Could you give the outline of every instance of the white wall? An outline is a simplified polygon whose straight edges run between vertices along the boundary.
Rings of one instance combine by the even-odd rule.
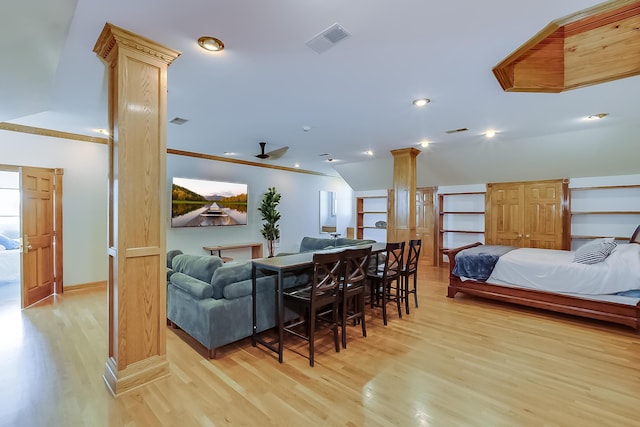
[[[65,287],[105,280],[107,276],[107,145],[33,135],[0,130],[0,163],[8,165],[27,166],[64,169],[63,182],[63,237],[64,247],[63,266]]]
[[[337,232],[346,235],[346,227],[353,223],[352,216],[355,209],[353,205],[353,192],[342,178],[307,174],[182,156],[169,154],[167,158],[167,194],[170,194],[171,182],[172,177],[207,179],[248,184],[248,213],[246,226],[234,226],[194,228],[170,228],[170,211],[168,215],[167,249],[179,249],[186,253],[204,254],[203,246],[251,242],[264,242],[265,257],[267,253],[266,242],[260,233],[262,222],[257,208],[264,192],[273,185],[283,195],[278,208],[282,216],[280,223],[281,237],[276,252],[294,252],[298,250],[300,242],[304,236],[329,237],[327,233],[321,235],[319,221],[319,190],[335,191],[338,199]],[[248,250],[222,252],[226,256],[230,256],[237,260],[250,259],[250,254]]]
[[[353,192],[342,178],[283,171],[174,155],[167,155],[167,200],[170,200],[171,177],[175,176],[191,178],[211,179],[249,184],[248,226],[208,227],[204,229],[171,229],[170,224],[170,206],[167,206],[167,249],[182,249],[185,253],[206,254],[201,246],[249,242],[265,242],[260,233],[262,222],[256,208],[267,187],[274,186],[283,194],[279,208],[282,215],[280,245],[276,252],[292,252],[298,249],[303,236],[329,237],[319,232],[319,190],[336,191],[338,199],[337,231],[346,235],[346,229],[353,221]],[[107,172],[108,154],[106,145],[0,130],[0,164],[64,169],[63,184],[63,231],[64,253],[63,262],[65,287],[106,280],[108,272],[107,243]],[[251,258],[248,251],[231,251],[227,254],[238,260]]]

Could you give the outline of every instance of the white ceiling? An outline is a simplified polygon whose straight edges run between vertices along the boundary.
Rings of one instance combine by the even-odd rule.
[[[0,70],[0,121],[96,136],[94,129],[107,127],[105,67],[92,50],[106,21],[182,52],[169,68],[168,118],[180,117],[189,120],[183,126],[168,124],[167,147],[220,156],[231,150],[239,159],[256,160],[260,141],[268,141],[267,151],[288,145],[290,149],[282,158],[265,162],[336,174],[336,170],[357,190],[389,187],[390,173],[378,173],[391,163],[390,149],[411,147],[426,138],[433,143],[418,156],[420,185],[443,185],[527,179],[630,174],[639,173],[640,81],[638,76],[559,94],[503,93],[490,69],[551,21],[598,3],[591,0],[540,0],[522,3],[511,0],[462,1],[396,0],[234,0],[111,0],[107,3],[87,0],[21,0],[4,5],[0,21],[2,66]],[[336,22],[352,35],[319,55],[305,43]],[[210,34],[223,40],[227,49],[220,53],[208,53],[196,46],[197,37]],[[584,116],[603,112],[610,114],[604,121],[584,122]],[[412,105],[411,100],[426,96],[433,101],[421,110]],[[481,134],[490,127],[499,130],[498,136],[488,141]],[[448,136],[446,130],[466,127],[470,131]],[[373,159],[363,153],[373,149]],[[337,160],[331,164],[325,161],[328,156]]]

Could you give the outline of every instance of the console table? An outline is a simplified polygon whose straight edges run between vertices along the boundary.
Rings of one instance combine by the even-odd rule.
[[[251,249],[251,259],[259,258],[263,258],[263,244],[258,242],[251,242],[249,243],[229,244],[225,245],[207,246],[203,246],[203,249],[209,251],[211,255],[217,255],[224,259],[226,258],[222,256],[222,251],[227,250],[249,248]]]
[[[282,293],[284,273],[294,271],[299,271],[313,266],[313,256],[315,252],[339,252],[348,248],[357,248],[371,246],[371,253],[377,257],[378,254],[385,251],[386,247],[386,243],[381,243],[377,242],[370,245],[358,245],[346,247],[341,247],[318,251],[312,251],[255,260],[252,263],[252,276],[253,322],[252,345],[255,347],[258,343],[264,346],[278,355],[279,364],[283,362],[283,355],[284,333],[283,327],[284,321],[284,306]],[[276,323],[278,336],[277,343],[273,342],[268,342],[258,337],[257,330],[256,284],[257,274],[257,270],[265,271],[276,275]]]

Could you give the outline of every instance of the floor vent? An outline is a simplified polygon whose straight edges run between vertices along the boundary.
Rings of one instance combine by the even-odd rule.
[[[306,43],[306,45],[319,54],[324,52],[340,41],[350,36],[350,35],[343,27],[336,23],[324,30]]]

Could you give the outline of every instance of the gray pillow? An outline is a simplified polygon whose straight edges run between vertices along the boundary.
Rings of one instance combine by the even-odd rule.
[[[251,279],[252,277],[252,261],[246,261],[248,262],[239,263],[232,265],[225,265],[219,268],[215,271],[211,280],[211,284],[213,287],[213,298],[218,299],[223,298],[223,292],[226,286],[238,282]],[[256,276],[260,276],[259,271]]]
[[[172,284],[187,293],[198,299],[212,298],[213,294],[213,288],[211,284],[204,282],[193,277],[179,272],[172,274],[170,280]]]
[[[14,240],[9,238],[6,236],[2,234],[0,234],[0,245],[4,246],[6,248],[5,249],[9,250],[18,249],[20,246],[18,242]]]
[[[582,246],[576,250],[573,262],[587,264],[595,264],[603,261],[610,255],[617,245],[615,241],[605,240],[596,240]]]
[[[172,268],[174,271],[183,273],[205,282],[210,283],[213,275],[216,270],[224,264],[219,257],[206,255],[207,256],[184,254],[180,254],[173,257],[172,262]]]

